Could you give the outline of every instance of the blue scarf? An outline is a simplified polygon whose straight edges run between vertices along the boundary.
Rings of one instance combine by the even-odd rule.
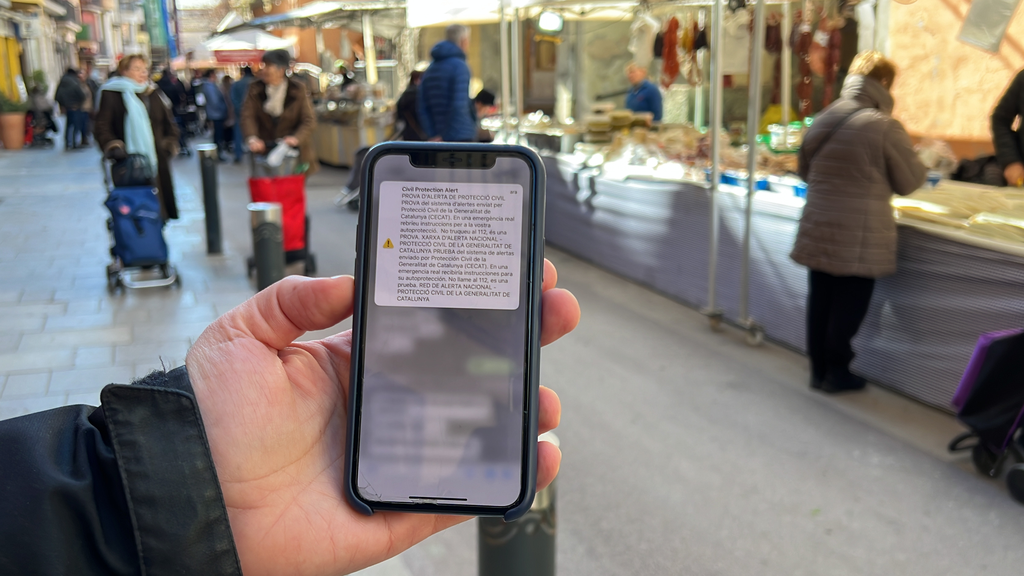
[[[148,112],[145,106],[136,94],[141,94],[149,88],[146,84],[140,84],[126,77],[113,77],[102,86],[101,91],[121,92],[126,111],[124,131],[126,150],[128,154],[141,154],[148,158],[155,173],[157,166],[157,158],[156,147]]]

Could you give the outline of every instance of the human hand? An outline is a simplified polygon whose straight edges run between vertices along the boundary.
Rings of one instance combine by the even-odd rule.
[[[1009,186],[1014,187],[1021,187],[1024,183],[1024,164],[1017,162],[1019,163],[1014,163],[1006,167],[1004,171],[1004,176]]]
[[[314,342],[293,342],[307,331],[330,328],[352,314],[353,278],[311,279],[287,277],[218,319],[205,330],[187,355],[186,364],[204,422],[244,574],[292,574],[309,575],[349,573],[389,558],[431,535],[469,518],[388,512],[365,516],[351,509],[342,493],[352,332],[348,331]],[[557,273],[551,262],[545,262],[542,314],[541,343],[547,345],[573,330],[581,312],[575,298],[567,291],[555,288]],[[539,442],[537,489],[547,486],[557,473],[562,455],[551,443]],[[554,391],[540,387],[538,422],[540,433],[557,427],[561,405]]]
[[[288,136],[283,138],[283,142],[287,145],[294,148],[299,148],[299,139],[293,136]]]
[[[125,149],[121,146],[112,146],[106,153],[106,157],[111,160],[119,161],[127,158],[127,154]]]
[[[251,137],[247,142],[248,147],[250,151],[256,154],[260,154],[265,152],[266,148],[264,142],[260,139],[256,137]]]

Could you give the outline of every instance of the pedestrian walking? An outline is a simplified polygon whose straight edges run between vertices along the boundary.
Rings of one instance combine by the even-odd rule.
[[[82,130],[80,136],[80,147],[85,147],[90,145],[90,140],[92,132],[92,126],[94,118],[94,111],[95,93],[90,86],[85,69],[82,69],[79,74],[82,89],[85,96],[82,102],[81,109],[82,118],[80,120]]]
[[[229,150],[233,147],[233,143],[235,139],[234,134],[236,132],[237,114],[236,109],[231,98],[231,90],[234,82],[230,75],[225,74],[221,80],[220,87],[221,93],[225,101],[227,108],[227,117],[225,121],[225,150]]]
[[[118,64],[117,77],[109,79],[101,88],[100,106],[96,116],[95,134],[97,142],[107,159],[118,160],[126,158],[128,154],[140,154],[146,157],[156,169],[158,193],[161,199],[162,215],[164,219],[175,219],[178,215],[170,169],[169,159],[177,155],[179,132],[173,117],[171,102],[159,88],[149,82],[148,66],[143,55],[131,55],[123,58]]]
[[[472,142],[477,138],[476,125],[472,117],[472,106],[469,95],[470,71],[466,61],[466,52],[469,46],[470,32],[466,26],[454,24],[447,27],[444,40],[437,43],[431,50],[432,62],[422,77],[418,98],[420,123],[429,141]]]
[[[811,388],[831,393],[862,389],[866,382],[848,370],[854,355],[851,343],[868,311],[876,279],[895,273],[897,233],[891,202],[892,193],[906,195],[923,186],[928,170],[920,161],[902,124],[891,116],[894,101],[890,91],[896,76],[896,67],[879,52],[869,51],[860,53],[852,63],[839,100],[819,115],[805,136],[799,155],[799,174],[808,185],[806,203],[791,258],[810,269],[807,315],[807,348],[811,366]]]
[[[205,72],[200,88],[206,102],[206,115],[213,125],[213,142],[217,145],[219,158],[222,162],[227,160],[227,150],[225,136],[225,128],[228,117],[228,106],[227,101],[217,82],[215,70],[211,69]]]
[[[169,65],[164,70],[160,78],[157,83],[158,86],[172,103],[172,108],[176,110],[181,109],[188,105],[187,90]]]
[[[234,163],[240,163],[243,153],[243,136],[241,124],[241,112],[251,83],[255,79],[251,68],[247,66],[242,68],[242,77],[230,87],[230,98],[236,117],[236,124],[233,131]]]
[[[55,95],[55,99],[66,119],[65,124],[65,150],[72,150],[81,145],[76,145],[76,138],[84,133],[82,106],[86,97],[80,77],[75,69],[69,68],[59,82]]]
[[[312,137],[316,126],[311,100],[304,85],[297,80],[286,75],[291,63],[291,56],[285,49],[266,51],[261,59],[264,66],[260,79],[252,82],[242,108],[240,124],[246,144],[254,154],[264,154],[280,140],[300,150],[300,161],[308,166],[307,174],[311,174],[320,168]]]
[[[396,103],[396,114],[394,132],[402,141],[425,141],[427,137],[420,124],[418,116],[418,92],[423,73],[422,71],[413,71],[410,75],[409,84]]]

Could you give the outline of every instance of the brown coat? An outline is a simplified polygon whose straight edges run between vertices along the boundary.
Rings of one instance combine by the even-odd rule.
[[[148,93],[137,95],[147,108],[155,142],[158,161],[157,171],[158,175],[157,185],[164,219],[174,219],[178,217],[170,168],[170,159],[177,155],[179,138],[178,127],[174,119],[169,99],[158,88]],[[93,132],[97,142],[105,154],[111,149],[118,146],[124,147],[125,122],[126,112],[123,96],[120,92],[102,91],[99,108],[96,114]]]
[[[263,107],[267,98],[266,85],[262,80],[253,81],[249,87],[248,93],[244,101],[239,123],[245,141],[254,136],[264,141],[269,151],[273,147],[276,140],[289,136],[295,136],[300,141],[300,161],[309,164],[308,175],[316,172],[319,168],[318,158],[313,142],[313,135],[317,124],[310,98],[304,86],[296,80],[289,78],[283,111],[280,117],[276,119],[265,112]]]
[[[813,270],[834,275],[879,278],[896,272],[897,233],[891,200],[893,193],[904,195],[912,193],[925,183],[927,170],[914,151],[910,138],[900,122],[892,118],[893,99],[887,90],[875,79],[854,75],[846,78],[841,99],[819,116],[805,136],[799,157],[799,174],[808,185],[807,199],[791,258]],[[836,130],[828,141],[824,142],[833,129],[849,117],[848,121]]]

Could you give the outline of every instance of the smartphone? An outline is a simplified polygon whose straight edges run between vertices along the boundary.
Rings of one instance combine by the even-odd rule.
[[[381,510],[518,518],[530,508],[535,491],[540,344],[540,301],[543,271],[545,170],[538,156],[526,147],[497,145],[393,142],[374,146],[363,162],[363,192],[358,230],[345,491],[352,506],[366,514]]]

